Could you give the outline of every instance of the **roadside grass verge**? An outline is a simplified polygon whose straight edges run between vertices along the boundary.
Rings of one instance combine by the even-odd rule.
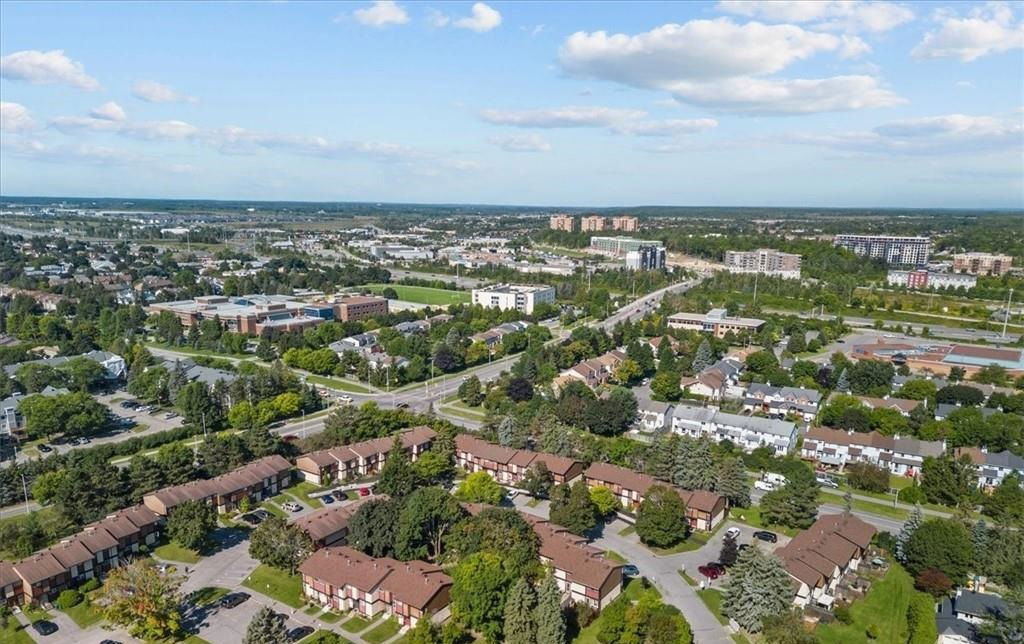
[[[242,585],[294,608],[301,608],[303,604],[301,585],[301,577],[261,564],[244,580]]]
[[[164,560],[189,564],[196,564],[202,559],[201,555],[196,551],[182,547],[174,543],[167,543],[153,549],[153,554],[158,558]]]

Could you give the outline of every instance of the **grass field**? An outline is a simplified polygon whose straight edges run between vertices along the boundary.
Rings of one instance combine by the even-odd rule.
[[[611,561],[618,563],[623,564],[627,563],[627,559],[618,553],[612,550],[606,550],[604,554],[605,558]]]
[[[364,394],[373,393],[367,387],[345,380],[310,374],[305,376],[308,382],[321,385],[329,388],[350,393],[357,393]]]
[[[346,631],[352,633],[358,633],[365,630],[371,624],[377,621],[384,613],[378,613],[377,615],[370,619],[365,618],[357,615],[341,624],[341,628]]]
[[[306,480],[288,488],[290,493],[298,498],[304,503],[310,507],[315,509],[322,508],[324,504],[318,499],[308,495],[322,489]]]
[[[864,598],[850,605],[850,610],[853,621],[848,625],[836,622],[818,627],[815,632],[817,640],[822,644],[866,644],[870,641],[884,642],[906,642],[908,635],[908,629],[906,617],[907,609],[912,596],[919,591],[914,590],[912,577],[901,567],[895,564],[881,580],[876,581]],[[877,635],[873,640],[869,640],[865,629],[872,623],[877,630]]]
[[[793,536],[799,532],[799,530],[773,525],[765,525],[762,521],[760,515],[760,507],[753,505],[748,508],[736,508],[731,511],[730,518],[737,521],[754,527],[767,529],[784,534],[788,536]]]
[[[35,640],[25,631],[25,627],[20,624],[17,620],[12,617],[8,621],[6,628],[0,629],[0,640],[6,644],[34,644]]]
[[[190,594],[189,600],[197,606],[202,606],[214,603],[222,597],[228,594],[229,590],[226,588],[211,586],[207,586],[197,590]]]
[[[453,291],[427,287],[393,284],[371,284],[366,287],[375,294],[379,294],[386,288],[394,289],[400,300],[434,306],[445,306],[462,303],[468,303],[471,299],[471,294],[464,291]]]
[[[343,638],[336,633],[326,630],[319,630],[306,639],[301,641],[305,644],[349,644],[349,640]]]
[[[368,632],[361,635],[362,639],[373,644],[379,644],[389,639],[399,632],[400,626],[398,622],[394,618],[390,618],[385,621]]]
[[[84,598],[80,603],[64,611],[76,624],[80,628],[85,629],[90,627],[103,621],[103,616],[99,609],[93,605],[88,598]]]
[[[294,608],[299,608],[303,605],[301,585],[301,577],[297,575],[290,575],[283,571],[261,564],[242,582],[244,586],[261,593]]]
[[[709,588],[697,591],[697,594],[720,623],[724,625],[728,623],[728,618],[721,614],[722,593],[720,590]]]
[[[153,550],[153,554],[158,558],[164,560],[192,564],[198,563],[202,558],[196,551],[184,548],[174,543],[169,543],[157,547]]]

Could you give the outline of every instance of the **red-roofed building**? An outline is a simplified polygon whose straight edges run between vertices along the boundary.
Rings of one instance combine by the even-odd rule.
[[[308,453],[301,456],[296,460],[296,467],[299,473],[304,479],[317,485],[327,485],[336,480],[346,480],[374,474],[381,469],[394,444],[394,438],[389,436]],[[429,449],[436,435],[435,431],[426,426],[419,426],[401,431],[399,435],[402,446],[413,462],[423,453]]]
[[[571,483],[583,473],[584,467],[583,462],[553,454],[506,447],[487,442],[467,434],[458,434],[455,441],[457,465],[469,472],[485,471],[501,484],[515,486],[521,482],[530,468],[539,463],[543,463],[551,473],[555,484]]]

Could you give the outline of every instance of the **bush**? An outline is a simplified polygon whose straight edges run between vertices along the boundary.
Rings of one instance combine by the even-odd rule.
[[[79,591],[84,593],[91,592],[100,588],[100,583],[98,579],[94,577],[89,579],[85,582],[79,586]]]
[[[67,610],[80,603],[84,599],[80,591],[72,589],[68,589],[61,592],[57,599],[56,606],[62,610]]]
[[[918,485],[915,485],[904,489],[899,494],[899,500],[901,503],[914,504],[924,503],[926,501],[925,494]]]
[[[574,613],[575,622],[581,629],[586,627],[592,623],[597,617],[597,612],[588,604],[584,602],[575,602],[572,609]]]
[[[851,624],[853,620],[848,604],[838,604],[834,611],[834,616],[836,620],[844,624]]]
[[[869,640],[877,640],[878,636],[878,628],[876,624],[870,622],[865,630],[865,634]]]
[[[915,581],[915,585],[918,589],[931,595],[936,598],[946,595],[951,591],[953,584],[950,578],[943,572],[934,568],[929,568],[920,572]]]
[[[850,486],[856,489],[879,493],[887,492],[889,488],[889,473],[886,469],[867,463],[852,463],[847,466],[847,479]]]

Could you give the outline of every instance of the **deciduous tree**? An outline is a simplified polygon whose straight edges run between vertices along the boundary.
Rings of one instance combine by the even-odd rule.
[[[248,553],[255,559],[265,564],[294,574],[298,567],[314,550],[311,540],[300,528],[279,517],[271,516],[262,522],[251,534]]]
[[[686,516],[686,506],[676,490],[668,486],[654,485],[647,492],[637,511],[636,532],[643,542],[659,547],[668,547],[686,538],[688,534],[689,526]]]
[[[149,560],[139,559],[114,568],[108,574],[102,592],[104,615],[113,624],[126,627],[131,635],[149,641],[175,637],[181,633],[181,615],[179,610],[182,600],[179,590],[185,578],[172,572],[161,573]]]
[[[209,542],[211,533],[217,526],[216,510],[209,504],[202,501],[188,501],[177,506],[167,519],[167,533],[171,540],[185,548],[197,551],[203,550]]]

